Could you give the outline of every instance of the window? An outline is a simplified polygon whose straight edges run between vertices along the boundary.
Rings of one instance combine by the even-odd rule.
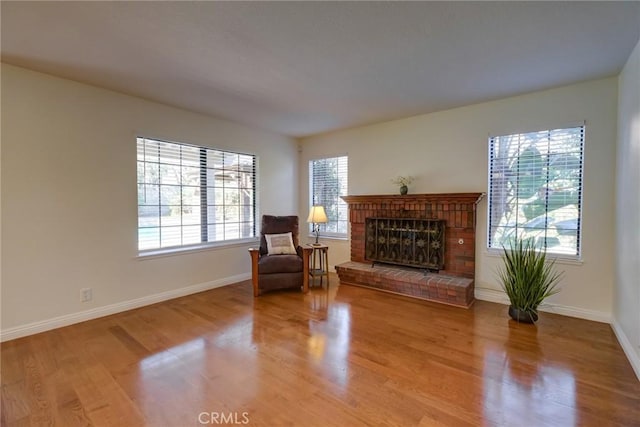
[[[488,248],[508,247],[513,238],[532,239],[537,247],[549,253],[579,258],[581,247],[581,223],[584,126],[494,137],[489,138],[489,207]]]
[[[255,200],[256,156],[137,137],[138,234],[138,249],[142,251],[173,247],[179,247],[256,237],[256,205]]]
[[[347,195],[348,173],[348,156],[342,156],[336,157],[313,160],[309,161],[310,191],[310,202],[314,205],[323,205],[329,222],[325,224],[320,224],[320,233],[325,236],[347,238],[348,218],[348,208],[346,203],[339,197]],[[312,225],[308,228],[311,230]]]

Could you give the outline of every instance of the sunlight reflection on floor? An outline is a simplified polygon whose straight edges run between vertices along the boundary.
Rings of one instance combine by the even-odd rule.
[[[484,411],[486,418],[490,423],[501,425],[514,421],[503,418],[505,414],[527,414],[532,419],[519,419],[518,423],[522,425],[551,425],[574,426],[579,424],[575,417],[575,386],[575,380],[572,372],[556,366],[551,366],[513,354],[497,351],[488,351],[485,356],[484,371]]]
[[[310,295],[311,306],[312,310],[325,311],[319,320],[309,319],[310,336],[308,340],[308,349],[311,360],[322,370],[324,375],[334,383],[344,387],[348,384],[348,359],[351,329],[351,317],[349,304],[329,302],[335,298],[335,289],[332,296],[326,291]]]

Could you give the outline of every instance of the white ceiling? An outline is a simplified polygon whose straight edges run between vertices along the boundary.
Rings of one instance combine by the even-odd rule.
[[[1,2],[1,61],[180,107],[293,136],[302,136],[445,109],[606,76],[619,73],[640,36],[640,2],[176,2]]]

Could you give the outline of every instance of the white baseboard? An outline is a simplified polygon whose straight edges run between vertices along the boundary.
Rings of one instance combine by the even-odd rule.
[[[496,290],[487,288],[480,288],[476,287],[474,291],[476,299],[486,301],[509,305],[509,301],[505,293],[501,291]]]
[[[43,332],[50,330],[110,315],[156,303],[192,294],[224,286],[246,280],[251,279],[251,273],[245,273],[241,274],[164,292],[96,308],[80,312],[74,313],[15,327],[0,331],[0,342],[6,341]]]
[[[615,318],[614,318],[611,324],[614,332],[637,377],[640,381],[640,354],[636,352],[633,345]]]
[[[561,305],[555,304],[545,303],[539,307],[539,311],[552,313],[589,320],[605,323],[611,323],[612,318],[610,313],[570,306]],[[509,305],[509,301],[504,291],[486,288],[479,288],[475,287],[475,299]]]

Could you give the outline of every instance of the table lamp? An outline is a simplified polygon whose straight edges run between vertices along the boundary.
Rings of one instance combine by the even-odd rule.
[[[306,222],[313,224],[313,231],[316,236],[315,242],[313,245],[317,246],[320,245],[318,241],[319,237],[319,231],[320,227],[319,224],[329,222],[327,217],[323,206],[315,205],[311,207],[309,215]]]

